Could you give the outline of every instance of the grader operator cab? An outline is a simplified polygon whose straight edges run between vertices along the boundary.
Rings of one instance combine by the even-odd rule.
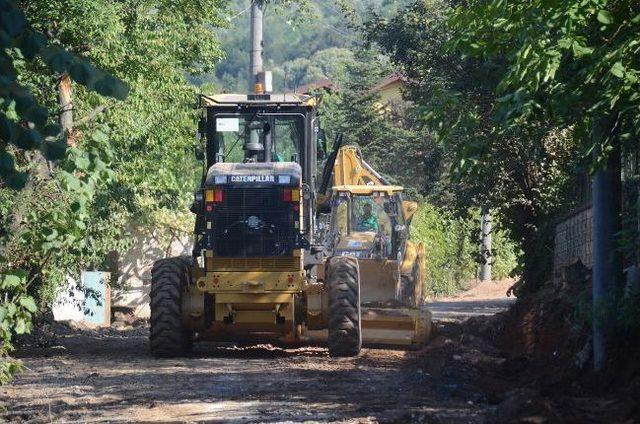
[[[306,328],[328,328],[329,352],[335,356],[356,355],[361,346],[358,260],[347,257],[328,259],[326,279],[320,282],[315,275],[317,265],[326,259],[316,237],[315,224],[317,139],[316,99],[310,96],[257,94],[201,96],[200,105],[204,112],[200,130],[205,134],[205,171],[191,211],[196,214],[194,251],[192,257],[163,259],[155,263],[152,272],[150,347],[155,356],[172,356],[185,353],[196,340],[234,341],[255,340],[280,341],[291,343],[303,341]]]

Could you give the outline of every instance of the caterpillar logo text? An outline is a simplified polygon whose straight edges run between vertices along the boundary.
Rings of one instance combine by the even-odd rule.
[[[241,176],[236,175],[237,176],[231,176],[231,182],[234,183],[275,183],[275,175],[239,175]]]

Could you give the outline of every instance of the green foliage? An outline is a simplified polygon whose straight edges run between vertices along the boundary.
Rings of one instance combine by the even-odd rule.
[[[12,374],[20,369],[19,363],[9,357],[13,335],[30,331],[32,314],[37,310],[35,298],[27,294],[27,288],[37,286],[45,274],[44,267],[51,260],[55,261],[63,252],[82,243],[88,217],[84,209],[93,197],[97,185],[112,176],[98,153],[91,150],[67,149],[67,143],[46,103],[32,93],[37,91],[29,83],[30,69],[39,69],[40,75],[47,75],[53,80],[56,75],[67,73],[86,89],[102,95],[122,99],[127,96],[129,87],[107,72],[99,69],[85,59],[68,51],[33,28],[16,2],[1,0],[0,5],[0,64],[3,76],[0,80],[0,217],[2,224],[0,234],[0,384],[8,382]],[[53,172],[49,161],[57,160],[59,168]]]
[[[504,62],[495,91],[498,96],[495,115],[502,131],[542,120],[548,121],[560,126],[571,126],[582,142],[582,154],[598,153],[595,163],[602,163],[613,144],[637,139],[640,126],[640,110],[638,49],[640,45],[640,5],[635,0],[600,0],[549,2],[540,0],[531,2],[510,2],[481,0],[472,2],[465,8],[459,7],[454,11],[450,23],[454,32],[453,45],[466,55],[490,61],[500,60]],[[593,132],[600,120],[605,120],[604,136]]]
[[[425,247],[426,274],[425,279],[427,293],[433,296],[449,295],[467,288],[468,283],[475,278],[478,270],[479,228],[480,218],[479,213],[473,213],[471,218],[463,219],[455,216],[446,210],[427,203],[422,203],[411,222],[411,239],[415,242],[422,242]],[[495,228],[492,234],[493,240],[492,275],[494,279],[501,279],[511,276],[516,266],[517,261],[514,244],[507,238],[502,230]]]
[[[422,151],[431,151],[430,168],[434,170],[433,183],[424,186],[423,193],[431,202],[464,217],[471,208],[489,206],[522,253],[518,271],[534,287],[550,278],[553,237],[553,219],[562,208],[570,207],[573,201],[571,197],[576,175],[582,165],[581,158],[574,152],[580,147],[573,127],[553,125],[552,121],[534,114],[511,125],[503,125],[501,79],[507,70],[505,52],[507,47],[496,49],[495,54],[473,54],[461,49],[464,42],[458,40],[457,30],[464,31],[465,25],[453,26],[451,16],[469,10],[463,7],[453,10],[449,0],[417,1],[389,20],[375,16],[364,29],[370,42],[376,43],[389,54],[393,63],[400,68],[410,82],[406,97],[413,101],[428,134],[432,135],[434,148],[426,145]],[[503,32],[493,29],[489,31],[500,37]],[[466,40],[471,44],[475,40],[470,35]]]
[[[492,231],[492,256],[491,260],[492,268],[492,279],[499,280],[516,276],[516,272],[518,265],[520,253],[517,246],[503,229],[498,228],[497,230]]]
[[[426,147],[433,139],[418,125],[411,109],[405,103],[395,104],[382,98],[371,89],[383,79],[391,74],[393,70],[388,61],[374,49],[361,48],[354,54],[353,61],[345,65],[343,81],[337,89],[330,93],[324,94],[320,112],[323,125],[332,140],[338,132],[344,135],[343,143],[361,146],[364,159],[389,180],[405,186],[414,193],[421,192],[431,176],[424,159]],[[398,167],[397,163],[407,163],[407,167]]]
[[[375,104],[380,97],[369,89],[389,73],[392,69],[376,56],[374,51],[362,49],[355,56],[353,62],[346,65],[346,82],[333,96],[329,95],[324,96],[321,113],[325,128],[333,133],[343,132],[345,139],[345,144],[358,144],[365,146],[382,141],[386,131],[390,125],[384,115],[376,111]]]
[[[126,100],[116,103],[98,96],[78,84],[73,87],[74,136],[78,144],[54,170],[51,177],[39,174],[25,191],[14,196],[7,193],[3,198],[7,212],[1,219],[10,224],[3,239],[9,262],[38,275],[31,289],[43,300],[50,299],[63,279],[89,267],[110,268],[108,257],[123,253],[131,243],[131,232],[137,225],[155,229],[160,223],[155,217],[163,215],[163,210],[180,210],[188,217],[188,203],[198,170],[192,155],[193,134],[196,116],[192,106],[196,91],[186,80],[186,73],[198,73],[210,71],[221,54],[214,32],[215,27],[224,24],[225,3],[219,0],[170,2],[160,0],[122,3],[106,1],[30,1],[22,3],[32,26],[48,34],[50,41],[71,50],[80,52],[98,66],[109,71],[129,84],[131,93]],[[22,66],[24,85],[38,91],[42,102],[52,111],[57,107],[55,77],[35,63]]]
[[[265,69],[274,72],[274,90],[280,91],[285,89],[285,76],[287,90],[292,91],[299,86],[327,78],[339,86],[343,81],[344,64],[349,63],[353,53],[359,49],[360,38],[343,13],[347,9],[357,16],[365,16],[371,9],[377,9],[382,14],[389,14],[405,1],[370,0],[342,1],[309,0],[301,1],[268,1],[265,9],[264,40],[265,48],[264,53]],[[249,0],[232,0],[229,7],[237,12],[230,17],[229,28],[221,32],[220,39],[226,57],[216,68],[215,74],[193,78],[198,85],[212,83],[219,91],[236,92],[244,92],[247,87],[247,71],[249,64],[249,34],[247,27]]]
[[[333,6],[329,2],[303,1],[286,1],[284,2],[268,2],[264,10],[264,53],[265,69],[273,71],[275,90],[283,90],[286,71],[287,87],[291,91],[297,86],[310,82],[317,74],[318,67],[323,67],[322,63],[309,61],[311,57],[324,50],[334,48],[345,48],[349,43],[351,34],[343,34],[339,29],[331,30],[341,18],[335,15]],[[249,0],[236,0],[231,2],[230,8],[236,11],[229,24],[229,29],[221,32],[221,41],[226,57],[216,69],[215,73],[195,80],[201,84],[208,81],[214,81],[219,90],[245,92],[247,85],[247,71],[249,63],[250,32],[247,30]],[[307,77],[306,70],[310,66],[314,68],[314,76]]]
[[[95,149],[82,150],[71,147],[60,162],[54,177],[31,174],[27,187],[17,193],[7,188],[0,188],[0,203],[3,209],[0,214],[1,225],[5,230],[0,233],[2,243],[0,273],[7,273],[17,268],[24,277],[20,282],[14,279],[11,286],[0,287],[4,302],[0,309],[7,307],[10,314],[5,316],[6,332],[0,335],[0,340],[7,350],[2,357],[2,367],[8,372],[17,370],[15,361],[5,357],[10,349],[11,333],[21,334],[28,330],[31,315],[36,309],[34,299],[38,299],[38,304],[45,304],[52,298],[54,289],[70,275],[77,275],[82,268],[91,263],[100,263],[103,251],[95,247],[96,236],[91,230],[97,221],[91,213],[96,195],[112,178],[112,172]],[[23,308],[13,314],[16,304]],[[10,375],[4,374],[5,381]]]
[[[56,22],[55,39],[71,49],[86,49],[86,55],[98,64],[127,82],[132,88],[127,100],[116,105],[78,89],[74,105],[81,120],[99,107],[105,107],[105,112],[97,116],[95,121],[109,124],[115,179],[110,190],[110,208],[124,203],[126,211],[135,217],[148,215],[151,211],[143,206],[187,209],[198,171],[192,152],[196,113],[192,108],[197,90],[185,79],[188,74],[195,75],[210,71],[222,55],[215,32],[216,28],[225,25],[226,2],[221,0],[183,1],[150,0],[135,2],[122,2],[79,0],[71,3],[67,1],[51,1],[27,2],[26,7],[30,19],[35,27],[51,31],[51,22]],[[91,128],[95,122],[91,121],[86,126]],[[155,202],[148,202],[145,198],[152,198]]]
[[[16,155],[24,156],[26,151],[39,149],[46,159],[53,160],[62,157],[66,146],[63,140],[56,138],[59,132],[59,127],[49,119],[49,110],[37,101],[30,89],[21,82],[21,75],[19,71],[24,63],[32,63],[38,59],[53,73],[68,73],[80,84],[103,95],[121,99],[126,97],[129,88],[122,82],[78,56],[70,53],[60,46],[47,40],[45,35],[33,29],[14,1],[2,0],[0,4],[0,12],[3,17],[0,28],[0,67],[2,71],[0,82],[0,177],[5,184],[14,189],[23,188],[27,181],[27,174],[16,160]]]
[[[633,150],[637,147],[639,106],[638,88],[640,7],[637,2],[621,0],[593,0],[510,2],[499,0],[477,0],[462,3],[448,0],[417,1],[389,19],[375,15],[363,28],[369,41],[378,44],[411,81],[407,96],[417,105],[424,123],[436,139],[436,183],[425,187],[424,193],[431,202],[464,215],[472,207],[487,205],[500,217],[510,237],[517,242],[522,254],[518,271],[527,283],[526,290],[533,290],[552,277],[553,222],[561,212],[581,201],[576,188],[587,170],[600,166],[614,147]]]
[[[490,119],[492,125],[488,134],[493,140],[517,138],[517,143],[525,149],[540,184],[535,184],[530,198],[532,215],[526,226],[514,234],[525,234],[528,241],[523,247],[527,261],[524,270],[530,289],[550,275],[529,272],[536,268],[549,270],[551,262],[552,227],[548,224],[563,206],[570,206],[574,193],[567,189],[576,181],[572,173],[576,168],[596,168],[603,165],[612,150],[620,148],[633,150],[637,145],[640,103],[638,79],[638,62],[640,7],[636,1],[601,0],[553,2],[539,1],[520,3],[482,0],[454,9],[448,22],[452,31],[451,46],[465,58],[492,67],[496,80],[488,87],[493,95]],[[474,168],[487,166],[482,153],[490,143],[483,142],[479,148],[465,141],[456,156],[466,163],[458,168],[469,175],[483,175]],[[511,222],[517,222],[518,216],[509,216]]]
[[[129,2],[82,0],[30,0],[0,4],[21,15],[25,26],[21,33],[1,27],[0,38],[9,48],[2,51],[2,62],[11,78],[3,80],[11,89],[0,86],[2,118],[6,118],[28,135],[0,139],[0,171],[21,182],[10,186],[25,188],[16,192],[0,182],[0,273],[19,268],[26,272],[29,283],[25,291],[42,306],[51,301],[62,282],[88,268],[110,269],[116,257],[130,247],[132,230],[139,226],[153,229],[169,227],[184,231],[190,195],[198,170],[192,157],[192,147],[196,116],[192,107],[196,89],[186,80],[186,75],[210,72],[222,54],[214,32],[224,21],[226,2],[222,0],[182,1],[148,0]],[[72,77],[73,130],[69,137],[71,148],[58,132],[58,79],[65,72]],[[17,368],[3,356],[2,361],[7,370]],[[3,8],[1,25],[8,25]],[[23,43],[33,37],[38,43]],[[59,159],[54,165],[45,159]],[[174,209],[183,211],[177,218]],[[105,94],[121,100],[106,99]]]
[[[463,220],[455,218],[443,211],[425,202],[421,206],[412,220],[411,229],[411,237],[414,241],[424,243],[425,249],[426,272],[425,279],[427,293],[435,296],[448,295],[466,288],[467,283],[475,277],[476,265],[474,259],[476,255],[477,245],[469,236],[473,229]]]
[[[24,271],[18,270],[4,272],[0,274],[0,294],[2,294],[2,299],[0,299],[0,385],[8,383],[11,379],[12,375],[21,370],[21,366],[19,362],[9,357],[9,353],[13,350],[12,340],[15,335],[19,335],[30,332],[31,328],[31,317],[38,310],[34,299],[26,294],[27,275]]]

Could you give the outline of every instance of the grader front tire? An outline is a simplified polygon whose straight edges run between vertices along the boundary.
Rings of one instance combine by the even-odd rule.
[[[191,262],[189,257],[165,258],[155,262],[152,269],[152,275],[150,299],[151,318],[150,333],[150,349],[153,356],[158,357],[173,357],[183,355],[191,349],[192,337],[182,324],[182,298],[184,291],[189,283]]]
[[[330,357],[348,357],[358,355],[361,349],[362,343],[360,293],[360,283],[358,262],[356,258],[343,256],[335,256],[329,259],[327,269],[327,282],[329,297],[328,346]]]

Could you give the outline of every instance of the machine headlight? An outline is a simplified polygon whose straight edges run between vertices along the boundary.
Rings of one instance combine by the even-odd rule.
[[[194,201],[197,203],[202,203],[203,199],[203,192],[200,190],[199,190],[194,193]]]

